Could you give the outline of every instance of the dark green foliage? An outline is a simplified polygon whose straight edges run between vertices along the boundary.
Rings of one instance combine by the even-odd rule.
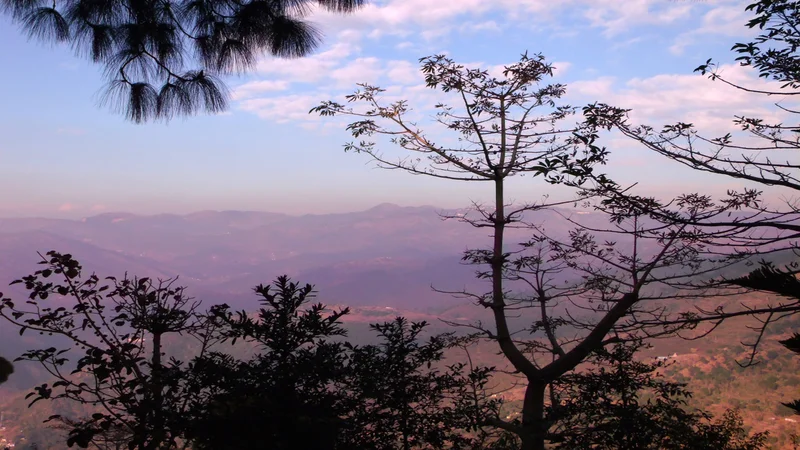
[[[250,70],[263,53],[289,58],[306,56],[320,44],[320,34],[305,18],[314,6],[341,13],[350,13],[365,4],[366,0],[255,0],[241,1],[219,0],[59,0],[48,2],[41,0],[0,0],[0,9],[8,13],[30,37],[47,42],[66,42],[72,45],[77,54],[103,66],[109,82],[104,100],[119,108],[128,119],[138,123],[153,119],[168,119],[176,115],[188,115],[199,111],[218,112],[227,108],[227,89],[216,76]]]
[[[800,334],[794,333],[792,337],[781,341],[779,341],[782,345],[791,351],[795,353],[800,353]]]
[[[337,442],[343,422],[340,418],[347,409],[346,398],[341,388],[346,374],[347,356],[343,342],[333,342],[332,338],[344,335],[340,319],[348,310],[329,312],[320,304],[306,305],[313,297],[313,288],[309,285],[301,286],[284,276],[277,279],[273,286],[260,286],[255,289],[263,306],[255,318],[243,312],[233,314],[224,306],[213,307],[211,315],[221,322],[220,333],[227,339],[241,340],[257,346],[259,352],[249,361],[237,360],[228,355],[216,353],[195,361],[192,367],[195,389],[200,395],[195,397],[186,437],[199,449],[235,449],[258,448],[256,442],[269,443],[269,449],[287,449],[304,448],[327,449],[337,448]]]
[[[755,12],[756,16],[747,23],[748,28],[758,28],[762,33],[751,42],[735,44],[732,49],[741,55],[737,59],[742,65],[754,67],[758,70],[761,77],[783,82],[785,87],[789,86],[796,89],[800,86],[800,59],[797,55],[797,50],[800,45],[800,2],[783,0],[762,0],[747,6],[746,10]]]
[[[684,384],[666,381],[656,371],[661,365],[636,361],[633,357],[642,344],[632,343],[597,351],[590,360],[597,366],[588,371],[569,374],[554,383],[554,397],[558,401],[549,407],[548,416],[554,424],[550,432],[559,449],[660,450],[676,449],[719,450],[754,450],[765,447],[766,434],[749,435],[743,430],[741,420],[736,412],[728,412],[719,422],[712,422],[707,414],[689,409],[686,401],[692,396]]]
[[[14,370],[12,363],[7,360],[7,359],[0,357],[0,384],[1,384],[8,380],[9,376],[13,374]]]
[[[517,449],[523,442],[518,418],[500,422],[501,402],[485,393],[493,369],[446,362],[445,352],[467,346],[473,338],[446,334],[425,337],[426,324],[399,319],[371,326],[380,339],[377,344],[357,346],[346,343],[342,320],[349,310],[331,311],[321,304],[312,304],[314,289],[281,276],[271,285],[254,288],[262,307],[254,314],[231,311],[227,305],[216,305],[206,313],[197,313],[198,305],[168,281],[109,278],[105,285],[95,274],[83,279],[81,265],[69,255],[50,252],[42,262],[45,268],[19,280],[29,291],[29,308],[22,310],[6,297],[0,304],[0,315],[24,331],[58,335],[72,343],[72,348],[28,350],[20,359],[38,361],[54,375],[56,383],[39,385],[29,396],[33,401],[63,399],[81,406],[81,414],[50,417],[69,431],[67,446],[121,446],[137,450],[168,450],[189,444],[196,449],[265,449],[286,450],[299,448],[379,450],[444,449]],[[590,355],[591,371],[567,373],[552,384],[554,403],[546,407],[547,440],[564,448],[612,448],[616,449],[681,448],[758,450],[763,435],[747,436],[734,415],[712,424],[706,415],[684,410],[688,393],[683,385],[665,382],[653,374],[654,366],[633,360],[638,345],[617,345],[611,350],[597,350]],[[175,357],[165,360],[168,336],[178,334],[198,340],[196,346],[185,354],[186,364]],[[225,341],[255,351],[250,357],[238,358],[221,350]]]
[[[773,263],[766,261],[761,261],[759,268],[751,272],[746,276],[733,279],[725,280],[727,283],[744,287],[755,290],[770,292],[787,298],[800,299],[800,281],[795,276],[795,272],[792,270],[796,264],[791,265],[787,270],[777,269]]]
[[[350,430],[353,448],[376,450],[423,448],[439,449],[450,448],[467,448],[474,444],[473,439],[464,434],[464,430],[477,432],[475,409],[465,398],[472,389],[482,391],[487,381],[490,369],[475,370],[468,373],[462,363],[441,367],[445,349],[453,348],[455,341],[451,335],[432,336],[423,343],[419,337],[427,325],[423,322],[411,323],[401,317],[393,321],[371,326],[380,336],[382,343],[353,349],[350,380],[348,388],[357,406],[348,416],[353,426]]]
[[[297,448],[378,450],[424,448],[462,448],[473,441],[464,432],[472,426],[471,409],[462,406],[458,396],[474,385],[483,386],[488,378],[488,370],[476,370],[466,374],[462,365],[453,365],[440,372],[437,366],[453,342],[448,335],[433,336],[423,343],[419,337],[427,325],[398,318],[391,322],[371,325],[383,341],[378,345],[355,346],[336,338],[344,335],[340,320],[349,310],[329,311],[321,304],[307,305],[314,295],[311,285],[301,286],[281,276],[275,283],[275,292],[261,285],[256,289],[264,306],[254,318],[243,312],[233,314],[224,307],[214,308],[212,314],[224,324],[219,332],[229,339],[239,339],[258,346],[260,352],[247,362],[217,352],[194,363],[193,370],[199,392],[187,436],[198,449],[236,449],[255,448],[253,442],[268,441],[270,449],[293,449]]]
[[[30,293],[24,307],[7,298],[0,299],[0,316],[19,328],[21,335],[27,331],[64,339],[68,347],[59,349],[52,347],[29,350],[16,360],[37,361],[54,377],[55,382],[42,384],[29,394],[32,405],[39,401],[63,399],[85,405],[90,412],[87,417],[62,417],[56,414],[49,418],[69,428],[68,446],[86,447],[97,438],[109,432],[125,432],[132,449],[160,449],[175,445],[181,434],[180,427],[187,396],[182,362],[174,359],[164,361],[164,338],[178,334],[199,339],[201,356],[210,343],[208,322],[195,312],[198,304],[184,294],[184,289],[173,285],[171,280],[151,280],[147,278],[117,279],[110,277],[104,282],[94,274],[84,279],[80,263],[67,254],[49,252],[40,262],[45,268],[13,282],[23,284]]]

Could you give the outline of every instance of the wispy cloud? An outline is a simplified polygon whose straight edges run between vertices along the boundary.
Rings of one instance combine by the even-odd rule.
[[[747,21],[747,15],[739,1],[732,4],[725,4],[717,6],[706,12],[703,16],[701,25],[697,28],[680,34],[669,48],[670,52],[676,55],[681,55],[687,47],[697,44],[699,40],[715,35],[730,37],[741,37],[744,35],[755,34],[757,30],[753,30],[749,34],[744,26]]]
[[[633,27],[646,25],[655,26],[666,26],[687,18],[695,7],[694,2],[682,1],[662,2],[656,2],[648,0],[629,0],[625,1],[609,0],[598,0],[589,3],[588,7],[584,14],[593,26],[602,28],[605,36],[613,37]]]

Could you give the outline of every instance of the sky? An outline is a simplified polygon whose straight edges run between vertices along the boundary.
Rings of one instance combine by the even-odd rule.
[[[413,101],[413,106],[424,114],[435,103],[418,70],[418,59],[427,55],[444,54],[465,65],[493,70],[516,61],[523,52],[542,53],[556,68],[552,82],[567,84],[566,102],[576,106],[598,101],[633,109],[632,119],[658,127],[679,120],[693,123],[710,135],[724,134],[734,114],[749,113],[774,118],[776,98],[753,97],[692,72],[710,56],[723,63],[722,73],[734,80],[761,86],[752,72],[734,65],[730,46],[754,35],[744,26],[748,1],[634,0],[374,0],[365,9],[348,16],[317,12],[310,17],[324,35],[324,43],[312,56],[286,61],[264,56],[252,73],[225,79],[234,93],[230,110],[220,115],[203,115],[161,123],[133,124],[97,103],[103,82],[102,68],[75,57],[69,48],[30,41],[4,16],[0,20],[0,217],[37,216],[75,218],[112,211],[143,213],[185,213],[201,210],[262,210],[301,214],[361,210],[383,202],[458,207],[489,198],[492,186],[430,179],[377,169],[364,155],[346,154],[341,146],[351,139],[340,121],[328,121],[307,113],[322,100],[340,100],[360,82],[376,84]],[[669,197],[686,191],[720,193],[739,186],[729,180],[694,173],[617,137],[610,136],[601,143],[613,151],[608,171],[623,182],[638,182],[642,193]],[[515,182],[511,198],[528,199],[551,193],[551,188],[528,178]]]

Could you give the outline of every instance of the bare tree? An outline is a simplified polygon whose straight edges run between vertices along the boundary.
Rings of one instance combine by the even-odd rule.
[[[505,67],[502,78],[493,77],[485,70],[466,68],[441,55],[420,59],[427,85],[452,95],[460,106],[437,104],[435,122],[459,137],[454,145],[438,144],[444,137],[423,131],[409,116],[411,110],[406,101],[383,103],[380,88],[363,84],[347,101],[360,109],[328,100],[312,110],[324,116],[342,115],[357,118],[347,128],[360,141],[347,144],[345,150],[368,154],[381,167],[449,180],[490,182],[494,200],[488,208],[476,203],[473,211],[457,218],[473,226],[491,230],[491,247],[466,251],[463,260],[482,267],[476,274],[490,284],[488,292],[452,292],[492,311],[491,327],[481,323],[463,324],[496,343],[526,387],[520,420],[489,415],[482,424],[508,431],[519,438],[523,449],[545,449],[547,442],[559,439],[546,405],[557,403],[552,385],[608,345],[675,335],[719,318],[714,313],[680,312],[664,301],[702,296],[696,281],[739,261],[740,253],[719,253],[706,243],[710,238],[697,228],[679,221],[664,223],[647,218],[641,209],[606,209],[601,225],[591,226],[566,213],[562,213],[576,228],[567,234],[549,231],[535,220],[535,212],[576,201],[544,201],[509,205],[506,181],[513,176],[538,175],[550,183],[580,188],[587,180],[607,180],[593,170],[605,161],[608,152],[595,144],[601,123],[566,124],[576,109],[556,104],[565,91],[564,85],[539,85],[554,70],[541,55],[523,55],[517,63]],[[677,203],[682,215],[693,221],[716,207],[704,196],[683,196]],[[393,159],[382,154],[370,137],[385,136],[412,155]],[[527,230],[531,238],[517,247],[506,241],[506,232],[517,226]],[[527,329],[513,329],[510,317],[525,312],[531,324]],[[541,338],[530,338],[536,332]]]

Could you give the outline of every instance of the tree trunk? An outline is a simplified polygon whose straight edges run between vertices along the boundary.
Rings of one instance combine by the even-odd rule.
[[[159,449],[163,448],[166,440],[163,405],[163,388],[161,355],[162,351],[162,334],[159,332],[153,332],[153,347],[151,361],[151,395],[153,411],[153,418],[152,429],[153,433],[151,442],[149,447],[152,449]]]
[[[520,436],[522,441],[522,450],[545,450],[545,437],[547,429],[544,418],[545,393],[547,384],[539,381],[529,381],[526,390],[523,405],[522,418],[523,434]]]
[[[498,168],[495,182],[495,213],[493,231],[494,229],[492,256],[490,261],[492,286],[491,307],[495,321],[496,331],[495,339],[504,355],[512,364],[514,368],[527,376],[532,376],[531,372],[536,369],[532,364],[516,346],[513,341],[505,315],[505,307],[503,270],[505,266],[504,251],[504,235],[506,223],[504,200],[504,179]]]
[[[503,270],[505,266],[504,255],[504,236],[506,221],[504,199],[504,179],[499,169],[495,181],[495,205],[493,251],[491,263],[492,275],[492,309],[495,317],[496,333],[496,339],[505,356],[515,368],[529,377],[533,376],[533,365],[516,346],[513,342],[505,315],[504,285]],[[522,443],[522,450],[545,450],[544,404],[546,384],[539,381],[533,381],[529,379],[523,406],[523,431],[520,435]]]

